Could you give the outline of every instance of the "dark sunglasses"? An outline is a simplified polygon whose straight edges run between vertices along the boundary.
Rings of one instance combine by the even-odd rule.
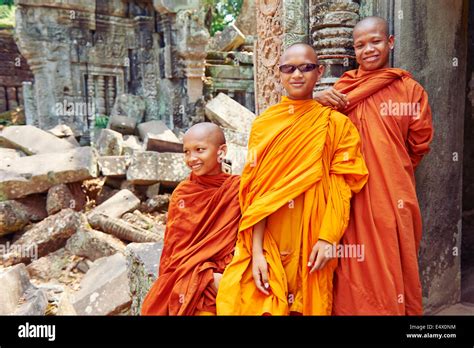
[[[296,69],[303,73],[307,72],[312,71],[317,68],[320,64],[315,64],[309,63],[307,64],[301,64],[297,66],[296,65],[288,64],[280,65],[279,68],[280,72],[289,74],[293,73]]]

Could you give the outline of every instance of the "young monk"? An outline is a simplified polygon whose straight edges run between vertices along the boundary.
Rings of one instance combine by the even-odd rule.
[[[332,279],[337,260],[331,259],[333,243],[338,243],[348,223],[351,192],[358,192],[366,182],[368,174],[360,150],[360,139],[356,129],[347,117],[312,100],[312,91],[323,70],[312,47],[306,44],[294,44],[283,53],[280,63],[281,82],[289,95],[281,98],[281,102],[269,108],[254,121],[249,140],[250,159],[243,170],[239,194],[242,214],[234,257],[224,273],[217,297],[217,315],[286,315],[290,314],[325,315],[332,314]]]
[[[378,17],[368,17],[359,22],[354,28],[353,35],[356,58],[360,68],[344,73],[332,89],[319,93],[316,97],[321,103],[337,107],[349,116],[359,130],[362,140],[362,149],[370,174],[367,185],[353,198],[351,220],[341,243],[365,246],[365,257],[363,262],[350,258],[341,259],[335,276],[334,315],[422,315],[422,297],[417,258],[422,232],[421,216],[416,194],[414,172],[422,158],[428,152],[433,133],[431,114],[427,95],[422,86],[415,81],[407,71],[389,67],[389,53],[394,47],[394,37],[389,35],[387,21]]]
[[[226,265],[231,261],[236,239],[240,213],[238,198],[239,176],[224,173],[221,168],[221,163],[227,150],[224,134],[217,125],[210,123],[200,123],[191,127],[184,135],[183,142],[186,164],[191,170],[190,177],[179,184],[172,194],[169,206],[163,251],[160,259],[159,276],[144,300],[141,315],[216,315],[215,300],[220,279]]]

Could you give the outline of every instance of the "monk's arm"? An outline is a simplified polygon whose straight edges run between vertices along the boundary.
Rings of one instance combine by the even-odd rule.
[[[368,180],[368,171],[361,152],[361,142],[359,134],[356,128],[348,118],[344,121],[337,125],[335,135],[336,147],[331,164],[329,176],[329,188],[327,204],[320,231],[319,238],[332,244],[339,242],[348,224],[350,212],[350,201],[352,194],[360,191]]]
[[[338,91],[335,88],[331,87],[325,90],[315,92],[313,98],[321,104],[325,106],[329,106],[339,110],[343,110],[348,106],[349,102],[346,95]]]
[[[263,254],[263,241],[264,231],[266,223],[266,219],[264,219],[260,221],[254,226],[253,234],[252,251],[253,254]]]
[[[263,242],[264,234],[266,223],[266,218],[257,223],[253,228],[252,243],[252,272],[255,284],[258,290],[266,295],[270,295],[267,289],[269,289],[268,271],[268,267],[263,251]]]
[[[424,155],[428,153],[430,149],[429,145],[433,137],[433,131],[431,110],[428,101],[428,96],[421,86],[417,86],[415,89],[415,93],[419,95],[416,109],[417,113],[412,118],[410,122],[407,140],[407,147],[413,167],[416,168],[420,162]]]

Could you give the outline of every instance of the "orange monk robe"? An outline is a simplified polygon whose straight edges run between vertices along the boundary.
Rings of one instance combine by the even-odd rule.
[[[224,273],[217,296],[217,315],[286,315],[293,311],[307,315],[331,313],[333,272],[338,260],[331,260],[324,269],[310,274],[307,265],[312,248],[319,238],[336,244],[345,230],[349,216],[351,194],[361,189],[367,180],[367,170],[360,152],[360,139],[356,129],[347,117],[312,100],[292,100],[283,96],[281,102],[269,108],[254,121],[249,140],[249,159],[242,174],[239,194],[242,216],[234,257]],[[252,237],[253,227],[264,218],[268,218],[263,240],[263,249],[268,265],[271,294],[267,296],[258,291],[252,276]]]
[[[142,305],[141,315],[192,315],[208,313],[215,313],[215,302],[216,292],[212,285],[214,281],[213,273],[223,273],[225,266],[231,261],[235,244],[240,216],[240,210],[238,199],[239,176],[222,173],[217,175],[199,176],[191,174],[190,178],[180,183],[173,192],[170,202],[163,250],[160,261],[159,276],[151,288]]]
[[[336,89],[347,95],[351,105],[344,111],[359,130],[362,141],[362,151],[370,173],[367,185],[353,198],[350,223],[341,243],[364,246],[365,256],[362,262],[354,258],[342,258],[335,277],[334,315],[422,315],[422,297],[417,257],[422,231],[421,217],[415,189],[414,170],[428,150],[433,134],[430,109],[426,92],[405,70],[388,68],[369,72],[354,70],[345,73],[335,85]]]

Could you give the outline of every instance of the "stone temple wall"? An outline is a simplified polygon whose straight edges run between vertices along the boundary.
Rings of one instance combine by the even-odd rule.
[[[23,105],[23,93],[22,82],[33,80],[33,75],[26,61],[21,55],[14,40],[12,30],[0,30],[0,60],[2,63],[0,67],[0,113],[14,109],[19,106]]]
[[[145,99],[146,109],[143,121],[162,119],[171,127],[184,128],[195,118],[202,117],[202,78],[204,74],[205,47],[209,34],[202,24],[198,1],[154,1],[116,0],[106,1],[28,0],[17,0],[16,26],[15,34],[18,47],[34,73],[34,85],[25,86],[25,107],[28,122],[46,130],[58,124],[68,124],[77,135],[88,136],[97,115],[109,115],[118,96],[125,93],[137,95]]]

